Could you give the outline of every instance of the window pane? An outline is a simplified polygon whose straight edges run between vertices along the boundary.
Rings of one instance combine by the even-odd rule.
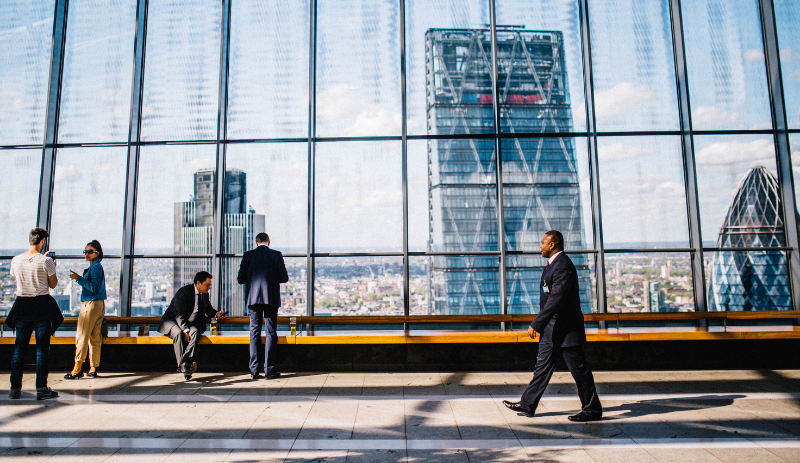
[[[343,258],[315,258],[314,315],[404,315],[403,290],[403,268],[402,257],[347,257]]]
[[[54,0],[4,0],[0,5],[0,144],[6,145],[19,144],[43,144],[53,30]]]
[[[426,262],[428,273],[428,285],[424,292],[429,295],[427,299],[428,305],[426,315],[469,315],[500,314],[499,269],[499,256],[426,256],[418,259]]]
[[[566,249],[589,249],[593,240],[590,190],[586,139],[568,138],[533,138],[529,139],[503,139],[501,147],[503,155],[504,209],[506,244],[508,250],[531,250],[538,251],[541,238],[546,231],[556,229],[564,233]]]
[[[102,148],[71,148],[59,149],[57,155],[51,222],[51,237],[50,248],[64,254],[79,255],[89,241],[96,239],[101,243],[105,254],[121,254],[125,193],[125,179],[127,163],[127,149],[123,147],[104,147]]]
[[[399,5],[397,0],[352,1],[348,0],[325,0],[318,2],[317,33],[316,135],[321,137],[401,135],[401,115]]]
[[[783,221],[783,208],[775,161],[773,137],[768,135],[745,136],[734,135],[730,136],[694,136],[703,242],[706,247],[733,247],[786,246]]]
[[[652,130],[678,130],[679,126],[674,60],[668,0],[589,0],[590,14],[593,79],[595,91],[595,113],[598,131]]]
[[[502,104],[502,132],[586,131],[579,9],[579,1],[562,0],[557,2],[532,2],[525,0],[498,0],[496,4],[498,31],[500,100]],[[511,78],[507,78],[507,67],[513,63]]]
[[[695,130],[736,129],[760,129],[772,127],[770,111],[758,0],[700,0],[681,2],[692,113],[692,125]]]
[[[16,283],[14,278],[10,274],[10,259],[0,260],[0,316],[5,317],[11,309],[16,298],[15,292],[16,290]]]
[[[321,252],[373,252],[402,250],[402,228],[403,224],[401,142],[352,142],[318,143],[316,147],[315,248]]]
[[[458,1],[448,0],[430,1],[407,1],[406,25],[408,134],[492,133],[494,129],[492,105],[486,96],[492,96],[491,73],[491,37],[486,25],[490,23],[488,2],[483,0]]]
[[[194,0],[155,0],[149,2],[145,75],[142,116],[142,139],[147,141],[156,140],[191,140],[216,138],[219,92],[220,38],[221,8],[220,1]]]
[[[281,297],[282,305],[279,311],[279,315],[306,315],[307,260],[305,257],[299,258],[285,257],[284,259],[289,277],[289,281],[281,285]],[[222,263],[222,275],[220,279],[222,295],[222,306],[220,310],[226,310],[229,316],[248,316],[247,307],[244,302],[244,286],[237,283],[237,277],[241,261],[241,257],[223,258]]]
[[[507,274],[506,278],[508,307],[508,312],[512,314],[527,314],[538,313],[540,308],[540,292],[541,276],[547,263],[546,259],[540,256],[530,255],[513,255],[507,257],[506,268]],[[582,313],[592,313],[597,311],[595,269],[595,254],[575,254],[569,253],[569,257],[577,269],[579,290]]]
[[[787,121],[790,128],[800,129],[800,0],[775,0],[774,3],[778,40],[780,51],[781,70],[784,88]]]
[[[710,311],[793,310],[787,259],[784,251],[732,251],[708,252],[704,254],[708,288]]]
[[[306,253],[307,247],[308,213],[308,143],[276,144],[266,143],[264,144],[228,144],[226,163],[228,173],[237,177],[243,191],[243,199],[241,203],[226,202],[226,227],[240,227],[236,222],[236,218],[245,214],[259,217],[260,229],[247,231],[248,235],[241,245],[237,245],[231,230],[226,228],[224,236],[232,236],[224,240],[225,252],[240,254],[254,246],[254,238],[256,234],[265,231],[269,234],[273,246],[285,253]],[[235,181],[232,176],[228,181]]]
[[[0,169],[3,173],[4,177],[0,184],[0,224],[0,255],[15,255],[28,249],[28,235],[31,229],[36,226],[42,158],[42,149],[25,149],[23,150],[0,150]]]
[[[136,230],[136,253],[141,254],[212,254],[213,236],[213,222],[215,203],[215,183],[216,145],[168,145],[164,146],[145,146],[141,148],[138,175]],[[227,201],[236,201],[245,191],[236,190],[234,185]]]
[[[161,316],[170,303],[176,291],[182,287],[192,283],[194,275],[201,270],[211,272],[212,260],[207,258],[138,258],[134,261],[132,306],[131,311],[131,316]],[[218,284],[220,279],[215,279],[213,283]]]
[[[458,140],[408,140],[409,212],[409,250],[414,251],[440,251],[459,252],[498,251],[496,200],[496,160],[493,140],[462,139]]]
[[[127,140],[129,131],[133,55],[136,27],[136,0],[95,1],[70,2],[69,7],[66,48],[59,123],[59,139],[61,143],[115,142]]]
[[[243,0],[232,3],[231,18],[228,111],[228,138],[235,139],[304,137],[308,135],[309,23],[309,1],[277,2],[270,0]]]
[[[608,312],[693,312],[695,308],[691,262],[691,256],[687,253],[634,253],[616,254],[605,254],[607,280],[606,284]]]
[[[789,140],[791,156],[795,196],[796,205],[800,204],[800,134],[789,134]]]
[[[57,269],[58,285],[51,292],[65,316],[78,316],[82,304],[80,300],[83,288],[76,282],[69,278],[70,270],[82,275],[90,264],[84,259],[69,259],[59,258]],[[104,258],[101,264],[104,269],[107,299],[105,303],[105,315],[117,315],[119,308],[119,278],[121,266],[121,259]]]
[[[684,176],[681,141],[676,135],[655,137],[603,137],[598,140],[598,149],[604,245],[609,248],[687,247],[689,242]]]

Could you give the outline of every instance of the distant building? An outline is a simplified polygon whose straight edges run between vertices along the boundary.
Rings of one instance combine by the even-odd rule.
[[[511,249],[536,249],[544,232],[554,228],[564,233],[567,249],[586,248],[575,147],[573,138],[536,138],[504,139],[502,143],[506,245]],[[498,250],[496,151],[494,140],[462,138],[428,141],[429,175],[429,251],[464,252]],[[497,32],[501,113],[501,131],[509,133],[569,132],[573,130],[562,33],[557,31],[531,31],[507,28]],[[462,135],[494,133],[493,92],[491,58],[491,35],[488,29],[431,29],[426,32],[427,128],[430,135]],[[429,257],[428,274],[431,295],[428,299],[428,313],[452,315],[496,313],[501,305],[497,256],[454,256]],[[507,260],[508,313],[538,313],[540,276],[546,262],[540,255],[512,255]],[[571,258],[579,270],[582,307],[589,312],[592,308],[592,283],[586,271],[592,258],[572,254]]]
[[[777,310],[792,310],[789,275],[786,257],[784,251],[758,250],[754,251],[720,251],[714,253],[709,284],[710,310],[723,311]],[[786,246],[782,201],[777,180],[765,167],[756,167],[750,170],[740,185],[731,203],[716,244],[717,248],[740,247],[767,247]]]
[[[175,203],[175,219],[174,230],[175,254],[213,254],[214,205],[215,201],[214,189],[215,169],[198,170],[194,175],[194,193],[192,201]],[[265,216],[247,208],[246,187],[246,173],[240,170],[229,170],[225,176],[225,214],[223,218],[223,252],[229,254],[240,254],[254,246],[255,235],[265,231]],[[243,290],[236,280],[239,262],[231,258],[224,258],[222,262],[222,275],[214,275],[216,283],[221,289],[226,298],[222,303],[231,316],[245,315]],[[167,290],[168,302],[176,289],[192,282],[195,274],[201,270],[210,271],[211,259],[204,257],[195,258],[175,258],[173,265],[173,288]]]

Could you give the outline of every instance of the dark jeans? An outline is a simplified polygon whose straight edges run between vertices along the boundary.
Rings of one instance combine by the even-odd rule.
[[[250,356],[249,367],[252,374],[258,373],[259,369],[258,354],[258,350],[261,339],[261,332],[263,321],[266,320],[265,358],[264,359],[264,373],[267,374],[273,372],[276,361],[276,350],[278,342],[277,329],[277,321],[278,307],[270,305],[259,305],[249,305],[250,327]]]
[[[12,389],[20,389],[22,385],[24,359],[30,342],[31,334],[35,332],[36,344],[36,388],[46,387],[50,366],[50,322],[42,317],[37,317],[30,319],[16,319],[16,337],[15,346],[11,361],[10,383]]]
[[[533,413],[536,411],[539,402],[551,378],[559,358],[563,356],[567,367],[576,383],[583,411],[602,413],[602,407],[596,389],[592,373],[587,362],[582,345],[571,347],[554,347],[553,345],[540,343],[533,378],[523,394],[520,402],[523,408]]]

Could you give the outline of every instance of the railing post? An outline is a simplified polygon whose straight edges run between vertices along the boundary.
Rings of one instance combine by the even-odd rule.
[[[138,0],[137,9],[136,35],[134,49],[134,67],[132,81],[131,110],[130,110],[127,164],[122,255],[122,264],[120,282],[119,316],[132,317],[131,308],[133,287],[132,282],[134,259],[134,243],[136,208],[136,195],[138,184],[138,164],[140,149],[141,134],[142,104],[145,60],[148,0]]]
[[[772,114],[774,139],[776,149],[778,173],[781,190],[786,241],[786,246],[793,248],[787,252],[794,310],[800,308],[798,300],[800,296],[800,244],[798,240],[798,225],[793,180],[791,157],[789,146],[788,128],[780,62],[780,54],[775,19],[774,4],[772,0],[759,0],[761,14],[762,28]]]

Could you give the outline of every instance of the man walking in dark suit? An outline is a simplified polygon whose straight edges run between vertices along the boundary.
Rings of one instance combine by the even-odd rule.
[[[539,349],[533,378],[524,392],[519,402],[503,401],[504,405],[529,417],[533,417],[539,402],[552,376],[557,362],[562,356],[577,385],[583,411],[575,415],[569,416],[569,420],[578,422],[597,421],[602,418],[602,408],[596,389],[592,373],[586,360],[583,348],[586,338],[580,303],[577,271],[571,260],[564,252],[564,237],[558,230],[547,231],[541,242],[540,248],[542,256],[548,259],[548,263],[542,274],[540,289],[540,311],[528,329],[529,336],[534,339],[540,334]]]
[[[215,312],[209,300],[209,291],[212,285],[212,274],[202,271],[195,275],[193,283],[180,288],[175,294],[170,304],[163,315],[159,328],[159,332],[172,338],[176,358],[180,372],[184,374],[185,379],[189,380],[198,367],[194,360],[195,350],[198,338],[206,329],[206,317],[212,318],[216,316],[220,320],[226,317],[225,312]]]
[[[256,248],[244,253],[237,278],[239,284],[245,285],[245,303],[248,307],[250,322],[250,357],[249,366],[253,380],[259,378],[258,348],[261,341],[261,330],[264,319],[266,319],[266,330],[264,372],[267,379],[273,379],[279,377],[280,373],[275,369],[277,341],[277,314],[281,305],[280,284],[288,281],[288,275],[281,252],[269,248],[270,241],[267,233],[259,233],[256,237]]]

